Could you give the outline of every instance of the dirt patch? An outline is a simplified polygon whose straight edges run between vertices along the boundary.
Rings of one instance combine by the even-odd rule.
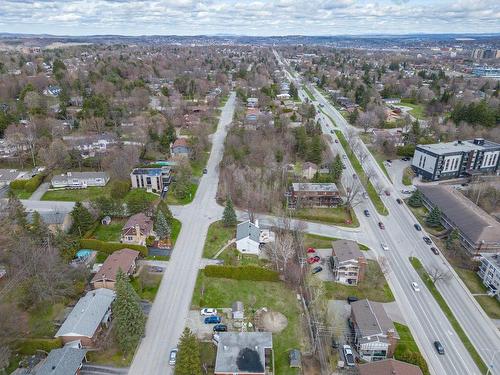
[[[321,369],[320,364],[317,358],[315,358],[312,356],[303,356],[302,359],[302,366],[303,374],[312,375],[320,375],[321,373]]]
[[[259,318],[260,322],[260,325],[264,330],[269,332],[278,333],[285,329],[288,324],[288,320],[287,320],[286,316],[279,312],[273,311],[262,311]]]

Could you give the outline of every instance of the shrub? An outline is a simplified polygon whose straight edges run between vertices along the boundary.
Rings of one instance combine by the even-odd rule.
[[[130,181],[120,181],[116,180],[111,182],[111,190],[110,188],[111,197],[115,199],[122,199],[126,196],[130,189]]]
[[[32,179],[27,180],[24,187],[25,191],[32,193],[39,187],[43,180],[45,176],[42,174],[38,174],[31,178]]]
[[[238,267],[234,266],[227,266],[209,265],[204,268],[204,273],[206,277],[224,278],[240,280],[265,281],[279,281],[279,274],[275,271],[267,269],[252,265],[242,266]]]
[[[42,350],[46,352],[50,352],[53,348],[54,349],[60,348],[62,344],[60,339],[47,339],[31,338],[23,339],[16,342],[16,351],[21,354],[28,355],[35,354],[37,350]]]
[[[22,190],[24,189],[26,184],[28,180],[15,180],[10,183],[10,188],[14,190]]]
[[[109,254],[113,253],[114,251],[126,248],[139,251],[142,256],[147,256],[148,252],[147,248],[145,246],[133,244],[124,244],[116,242],[106,242],[94,239],[81,239],[80,242],[80,248],[82,248],[94,250]]]

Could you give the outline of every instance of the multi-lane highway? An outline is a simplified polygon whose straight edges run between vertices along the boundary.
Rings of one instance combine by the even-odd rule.
[[[437,282],[437,286],[465,331],[485,362],[490,363],[495,350],[500,351],[500,338],[497,330],[456,275],[444,257],[434,255],[422,240],[423,232],[417,232],[412,225],[417,222],[407,207],[396,202],[396,198],[400,196],[367,149],[368,156],[362,165],[365,171],[372,170],[376,172],[374,178],[391,192],[391,196],[383,196],[382,200],[390,213],[386,216],[379,215],[369,199],[362,201],[354,208],[365,236],[370,237],[377,255],[387,257],[390,269],[387,276],[399,306],[433,374],[480,374],[479,370],[444,314],[409,262],[409,256],[417,256],[428,270],[432,267],[439,267],[450,271],[453,277],[448,281]],[[350,126],[340,114],[314,86],[308,86],[313,95],[315,104],[322,104],[321,108],[328,116],[319,115],[324,132],[330,134],[332,130],[341,130],[345,135]],[[432,345],[435,340],[441,341],[447,353],[443,356],[438,355]],[[500,354],[494,361],[491,374],[500,374]],[[351,165],[347,165],[346,173],[344,173],[343,182],[355,173]],[[336,152],[344,153],[340,144],[333,142],[329,146]],[[415,292],[410,285],[413,280],[420,284],[421,292]],[[285,69],[288,78],[300,88],[300,82]],[[301,88],[299,94],[303,100],[309,97]],[[385,224],[386,230],[381,230],[378,226],[379,220]],[[367,208],[372,216],[368,218],[362,214]],[[381,243],[389,247],[388,251],[382,250]],[[366,147],[361,141],[359,147]],[[283,62],[277,54],[278,61]],[[335,123],[330,122],[329,115]]]

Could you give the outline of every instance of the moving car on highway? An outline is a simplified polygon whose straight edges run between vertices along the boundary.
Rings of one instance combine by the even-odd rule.
[[[420,290],[419,286],[416,282],[412,282],[411,285],[415,292],[420,292]]]

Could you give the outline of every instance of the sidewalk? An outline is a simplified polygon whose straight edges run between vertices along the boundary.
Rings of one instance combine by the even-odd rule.
[[[45,182],[47,183],[42,183],[31,196],[29,199],[30,200],[40,201],[43,195],[48,191],[50,184],[51,183]]]

